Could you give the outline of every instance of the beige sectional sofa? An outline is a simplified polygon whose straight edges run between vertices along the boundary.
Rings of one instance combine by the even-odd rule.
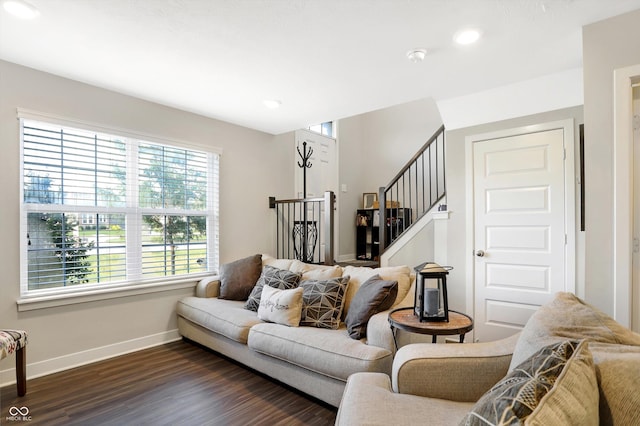
[[[183,337],[199,343],[267,375],[337,407],[340,401],[348,376],[358,372],[376,372],[386,376],[390,374],[395,349],[390,327],[387,320],[389,310],[410,302],[411,298],[409,291],[414,278],[407,266],[378,268],[328,266],[307,264],[296,260],[277,259],[262,255],[263,266],[268,266],[301,274],[303,279],[328,279],[343,276],[349,276],[343,307],[342,320],[347,316],[350,304],[362,283],[377,273],[383,280],[394,280],[398,282],[396,298],[391,309],[373,315],[366,325],[366,338],[356,340],[349,336],[343,323],[338,329],[329,329],[306,326],[292,327],[260,320],[256,312],[245,309],[245,301],[219,299],[221,282],[219,276],[208,278],[198,284],[195,296],[183,298],[177,305],[178,329]]]
[[[369,425],[480,425],[503,424],[574,425],[640,425],[640,335],[624,327],[605,314],[570,293],[558,293],[553,301],[542,307],[533,315],[521,332],[509,338],[493,342],[457,344],[410,344],[399,349],[394,359],[391,376],[373,373],[356,373],[349,378],[338,413],[336,424],[342,426]]]

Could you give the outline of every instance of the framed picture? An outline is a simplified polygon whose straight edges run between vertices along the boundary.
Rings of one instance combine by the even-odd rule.
[[[363,193],[363,208],[366,209],[370,209],[374,208],[374,204],[377,200],[378,198],[377,193]]]

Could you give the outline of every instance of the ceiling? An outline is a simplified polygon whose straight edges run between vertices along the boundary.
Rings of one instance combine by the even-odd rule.
[[[274,134],[278,134],[321,122],[342,118],[422,98],[447,99],[581,67],[582,63],[581,26],[640,8],[640,0],[84,0],[28,0],[41,11],[35,20],[18,20],[0,9],[0,55],[1,59],[195,113]],[[471,46],[454,46],[453,33],[471,25],[484,33],[479,42]],[[424,62],[412,63],[405,54],[416,47],[429,50]],[[267,109],[262,102],[268,99],[282,101],[279,109]]]

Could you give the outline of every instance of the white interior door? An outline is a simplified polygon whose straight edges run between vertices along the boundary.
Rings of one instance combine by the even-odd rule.
[[[567,186],[573,188],[573,166],[567,180],[566,145],[570,145],[571,163],[573,158],[573,122],[565,122],[513,130],[496,135],[476,136],[471,142],[473,174],[473,232],[474,259],[473,263],[475,334],[476,341],[488,341],[506,337],[520,330],[539,306],[552,299],[556,291],[574,291],[573,272],[574,255],[567,250],[569,231],[574,238],[573,227],[567,231],[568,216],[574,224],[573,213],[573,190],[567,191]]]
[[[306,198],[321,197],[325,191],[333,191],[337,193],[338,184],[337,171],[336,148],[336,140],[332,138],[313,132],[302,129],[295,132],[296,147],[295,158],[296,164],[295,187],[296,192],[295,197],[300,198]],[[303,169],[297,166],[301,160],[296,149],[300,149],[302,153],[304,141],[307,143],[307,149],[311,148],[313,152],[310,159],[311,167],[306,169],[307,177],[307,194],[303,197]]]

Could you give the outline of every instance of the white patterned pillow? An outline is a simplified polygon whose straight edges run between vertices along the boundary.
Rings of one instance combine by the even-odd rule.
[[[297,288],[285,290],[278,289],[268,286],[264,286],[261,296],[258,312],[258,318],[262,320],[295,327],[299,326],[302,308],[302,288]]]
[[[300,282],[299,287],[303,289],[303,310],[300,325],[317,327],[322,328],[337,329],[340,325],[340,320],[344,304],[344,299],[350,276],[344,276],[325,280],[307,280]]]

